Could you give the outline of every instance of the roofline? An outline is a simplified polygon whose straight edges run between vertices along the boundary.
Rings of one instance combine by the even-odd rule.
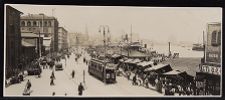
[[[6,5],[6,7],[10,7],[8,8],[15,10],[21,14],[25,14],[24,13],[16,9],[9,5]]]
[[[221,24],[221,22],[211,22],[207,23],[208,25],[213,24]]]
[[[63,27],[58,27],[58,29],[62,28],[64,30],[68,33],[68,31]]]

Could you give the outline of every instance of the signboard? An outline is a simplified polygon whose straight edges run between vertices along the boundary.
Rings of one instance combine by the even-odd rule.
[[[206,61],[209,62],[220,63],[221,61],[221,54],[218,52],[206,52],[206,59],[207,57]]]
[[[218,66],[204,65],[200,65],[199,68],[200,72],[209,73],[207,74],[221,75],[221,67],[219,66],[218,68]]]

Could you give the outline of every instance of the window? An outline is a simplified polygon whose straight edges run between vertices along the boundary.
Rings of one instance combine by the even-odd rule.
[[[31,26],[31,22],[29,20],[27,23],[27,26]]]
[[[40,26],[42,26],[42,22],[40,20]]]
[[[23,20],[21,23],[21,26],[25,26],[25,22]]]
[[[217,46],[221,44],[221,31],[217,32],[219,31],[213,31],[212,33],[211,42],[212,47],[213,46]]]
[[[45,21],[44,24],[44,26],[47,26],[47,21]]]
[[[51,21],[48,22],[50,27],[52,26],[51,23]]]
[[[218,34],[217,41],[218,45],[221,45],[221,31],[219,31]]]
[[[33,26],[37,26],[37,22],[35,20],[33,23]]]

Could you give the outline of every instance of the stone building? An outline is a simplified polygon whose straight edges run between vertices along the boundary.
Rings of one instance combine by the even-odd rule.
[[[6,57],[5,55],[6,63],[5,61],[6,78],[7,78],[15,74],[16,74],[17,70],[20,69],[18,65],[21,61],[20,62],[21,54],[21,39],[20,22],[20,15],[23,13],[8,5],[6,7],[6,47],[5,51]]]
[[[199,64],[199,69],[196,73],[196,83],[198,88],[201,89],[202,89],[202,94],[199,95],[220,95],[221,93],[222,86],[221,85],[222,66],[221,61],[222,57],[221,38],[221,23],[217,22],[212,22],[214,23],[209,23],[207,24],[207,28],[206,41],[204,51],[204,57],[200,65]]]
[[[60,51],[64,50],[68,48],[68,41],[67,36],[68,38],[68,32],[65,28],[61,27],[59,27],[58,30],[58,47],[59,51]]]
[[[21,31],[30,31],[36,34],[39,34],[44,35],[43,40],[43,44],[45,47],[45,51],[48,52],[57,52],[58,50],[58,21],[55,17],[49,16],[45,16],[47,15],[41,13],[39,14],[29,14],[25,16],[21,16],[21,22],[20,20],[21,27]]]

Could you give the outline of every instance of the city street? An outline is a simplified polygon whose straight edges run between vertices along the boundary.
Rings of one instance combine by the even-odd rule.
[[[117,77],[117,83],[113,84],[105,84],[101,81],[92,76],[89,75],[87,71],[88,69],[87,65],[83,62],[83,57],[85,56],[88,60],[88,56],[87,54],[83,56],[81,56],[78,60],[78,62],[75,62],[75,56],[73,53],[68,60],[60,60],[62,61],[64,70],[62,71],[55,71],[55,78],[56,76],[55,84],[54,86],[50,86],[50,76],[52,72],[52,70],[48,69],[43,69],[43,71],[41,75],[41,78],[36,78],[36,76],[27,76],[25,80],[26,81],[21,82],[23,83],[12,85],[6,88],[4,93],[7,93],[6,96],[17,96],[21,95],[21,96],[27,81],[29,79],[32,84],[31,90],[32,90],[31,96],[52,96],[52,93],[55,92],[55,96],[78,96],[78,86],[80,82],[83,82],[83,69],[85,72],[85,84],[84,86],[85,88],[83,96],[160,96],[164,95],[159,93],[154,90],[148,89],[144,87],[140,86],[133,86],[130,80],[129,82],[124,76]],[[72,70],[75,70],[75,77],[73,80],[71,76]]]

